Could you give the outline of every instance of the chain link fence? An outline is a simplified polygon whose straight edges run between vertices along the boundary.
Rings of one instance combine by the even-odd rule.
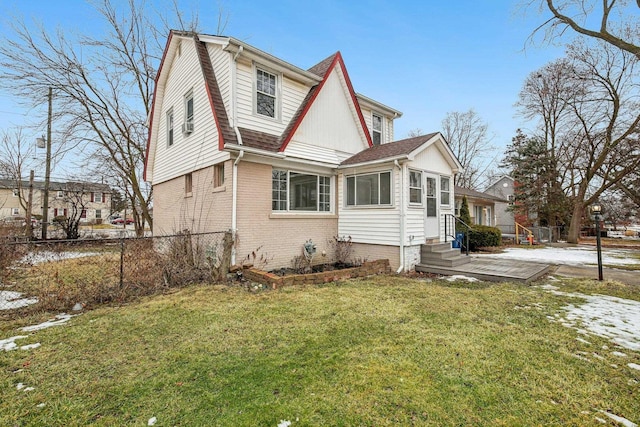
[[[233,243],[232,233],[228,232],[210,233],[185,233],[171,236],[109,239],[87,239],[68,241],[17,242],[5,241],[0,244],[0,317],[14,317],[31,310],[48,310],[67,311],[113,302],[120,303],[139,296],[165,292],[170,289],[194,283],[204,283],[222,280],[228,271]]]

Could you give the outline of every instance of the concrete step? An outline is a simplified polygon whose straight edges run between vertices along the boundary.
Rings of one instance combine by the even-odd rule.
[[[449,259],[461,256],[461,251],[458,249],[449,249],[445,251],[430,252],[426,251],[421,251],[421,259]]]
[[[443,251],[450,250],[452,249],[451,244],[451,242],[442,242],[444,243],[427,244],[421,245],[421,252],[439,252]]]

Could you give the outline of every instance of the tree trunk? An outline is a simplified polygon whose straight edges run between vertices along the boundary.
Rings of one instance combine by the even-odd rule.
[[[584,203],[581,197],[579,199],[574,201],[573,210],[567,239],[568,243],[572,243],[577,244],[580,233],[582,221],[582,216]]]

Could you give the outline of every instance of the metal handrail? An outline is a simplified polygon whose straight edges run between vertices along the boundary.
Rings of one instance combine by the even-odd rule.
[[[528,233],[527,240],[532,247],[533,243],[533,231],[524,226],[516,222],[515,223],[515,238],[516,244],[520,244],[520,238],[519,240],[520,233],[519,228],[523,228],[522,229],[527,231]]]
[[[464,222],[459,218],[452,214],[445,214],[445,242],[447,242],[447,237],[452,237],[452,240],[456,240],[455,231],[456,228],[455,225],[456,222],[466,227],[467,231],[464,233],[465,237],[466,243],[461,243],[465,250],[466,255],[469,256],[469,231],[471,231],[472,227]],[[452,219],[453,227],[451,227],[454,234],[449,234],[448,226],[450,222],[450,219]]]

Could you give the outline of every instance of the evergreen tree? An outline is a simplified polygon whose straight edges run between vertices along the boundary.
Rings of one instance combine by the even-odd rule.
[[[459,219],[468,225],[472,225],[471,223],[471,219],[468,202],[466,196],[467,195],[464,195],[462,201],[460,211]]]

